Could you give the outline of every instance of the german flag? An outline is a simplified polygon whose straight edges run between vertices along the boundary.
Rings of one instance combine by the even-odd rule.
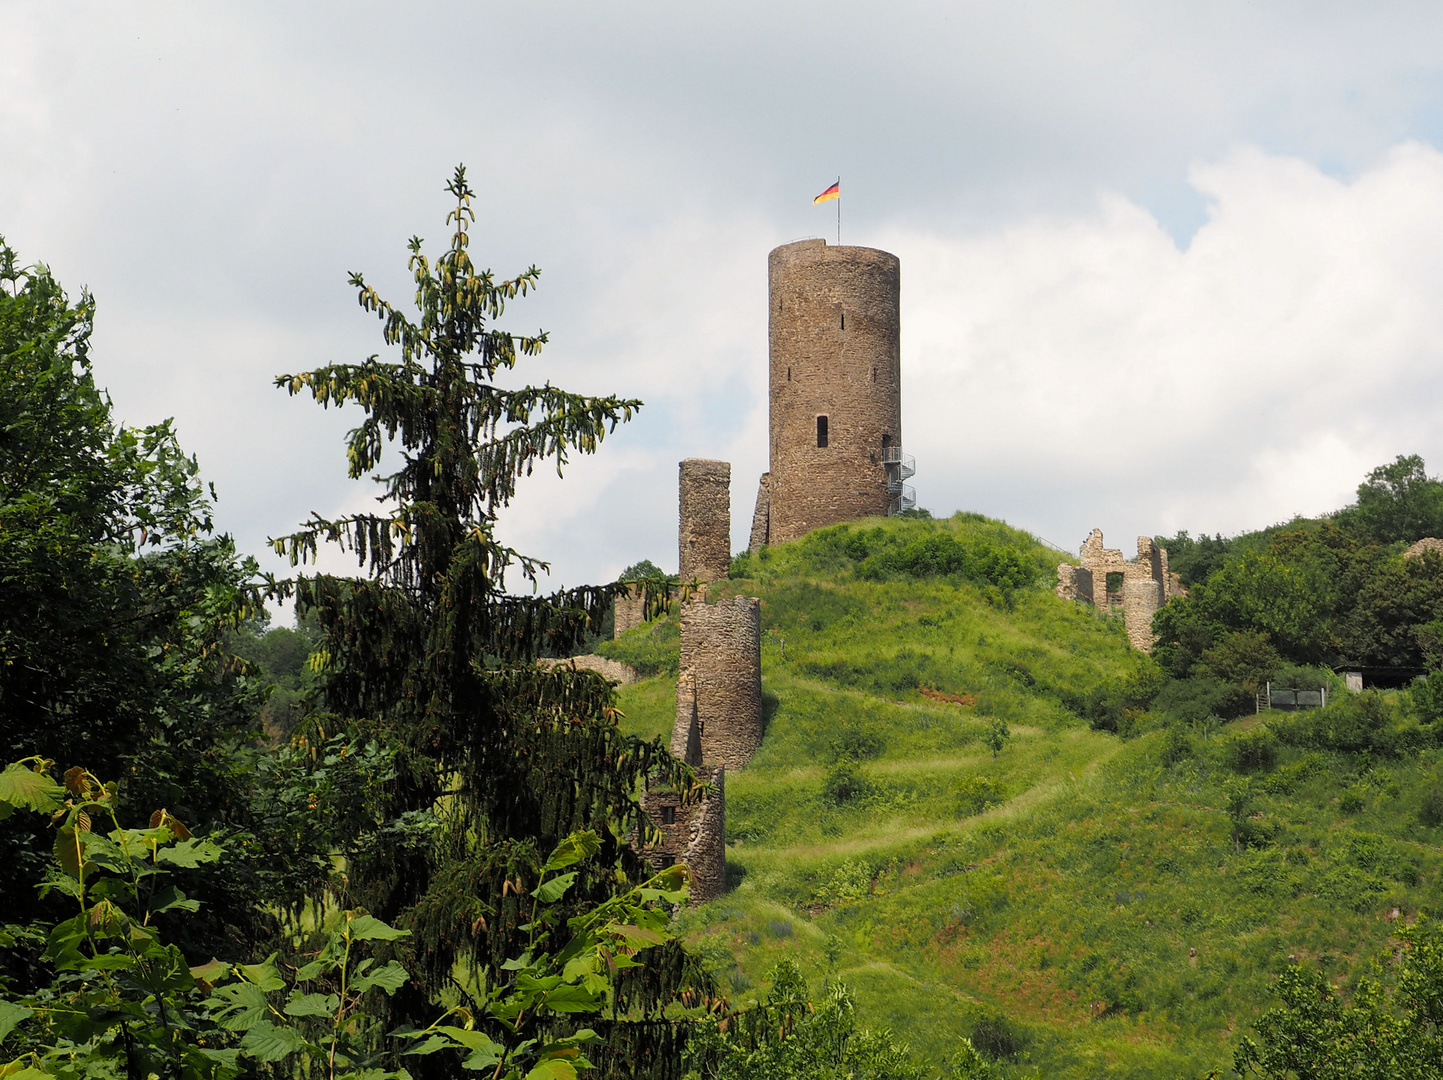
[[[828,201],[835,200],[840,198],[840,184],[839,181],[829,187],[813,199],[814,204],[819,204]]]

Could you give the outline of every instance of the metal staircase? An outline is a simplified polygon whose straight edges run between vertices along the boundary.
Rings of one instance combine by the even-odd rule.
[[[916,492],[913,486],[903,482],[915,475],[915,458],[911,455],[905,454],[900,446],[889,446],[882,449],[882,462],[885,468],[887,492],[891,497],[887,512],[888,516],[893,516],[916,507]]]

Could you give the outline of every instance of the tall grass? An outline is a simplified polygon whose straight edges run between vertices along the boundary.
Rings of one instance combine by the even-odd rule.
[[[737,560],[727,591],[762,597],[764,683],[772,711],[764,743],[749,767],[727,778],[729,894],[682,916],[681,928],[724,967],[737,997],[765,994],[763,973],[782,956],[796,960],[812,980],[839,976],[853,986],[865,1026],[890,1025],[932,1062],[944,1062],[961,1034],[1014,1039],[997,1068],[1002,1076],[1173,1078],[1227,1067],[1233,1041],[1268,1004],[1270,979],[1292,955],[1318,964],[1346,987],[1388,950],[1391,913],[1443,906],[1443,787],[1439,751],[1413,729],[1379,721],[1375,705],[1344,699],[1324,713],[1249,717],[1224,727],[1176,725],[1125,741],[1083,720],[1077,703],[1132,679],[1139,667],[1117,620],[1052,596],[1045,570],[1056,555],[1001,523],[961,515],[948,521],[872,521]],[[1031,585],[1006,589],[950,573],[872,579],[845,549],[847,536],[876,529],[895,539],[894,551],[936,534],[1006,546],[1039,570]],[[654,655],[656,676],[620,691],[625,723],[647,736],[670,729],[674,683],[662,622],[632,632]],[[988,721],[1005,718],[1013,735],[995,760],[982,742]],[[855,783],[839,798],[839,768]]]

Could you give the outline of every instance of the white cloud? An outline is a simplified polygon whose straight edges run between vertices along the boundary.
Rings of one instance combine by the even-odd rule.
[[[1367,468],[1405,452],[1421,452],[1443,467],[1443,442],[1434,420],[1443,396],[1443,305],[1443,154],[1408,143],[1347,183],[1305,162],[1242,147],[1191,173],[1209,203],[1209,218],[1183,251],[1147,212],[1115,196],[1103,197],[1094,214],[1033,220],[994,231],[950,239],[899,231],[888,238],[904,266],[904,421],[907,441],[918,457],[921,501],[941,511],[959,506],[1003,515],[1071,547],[1095,524],[1125,536],[1186,528],[1231,531],[1344,504]]]
[[[554,341],[530,374],[579,391],[641,397],[647,408],[563,481],[534,476],[502,523],[506,540],[555,564],[554,585],[603,580],[641,556],[674,566],[676,461],[695,454],[733,461],[733,544],[744,542],[765,452],[765,255],[771,246],[831,225],[807,200],[840,169],[845,181],[844,240],[890,247],[904,260],[905,431],[925,505],[1000,513],[1070,547],[1095,523],[1117,536],[1181,527],[1231,530],[1338,505],[1370,465],[1415,449],[1443,463],[1430,413],[1438,405],[1439,165],[1443,11],[1391,3],[1321,11],[1314,5],[1096,5],[760,3],[691,9],[644,0],[606,7],[563,0],[542,6],[435,3],[396,13],[374,5],[9,5],[0,10],[0,234],[100,300],[95,365],[128,422],[171,416],[222,494],[221,521],[252,552],[314,510],[330,515],[364,503],[372,489],[344,481],[341,434],[354,420],[271,389],[276,372],[363,357],[380,346],[375,324],[356,311],[344,272],[359,268],[389,297],[408,297],[403,242],[414,232],[440,242],[449,166],[465,159],[481,194],[473,253],[501,273],[541,264],[543,289],[508,313],[507,326],[551,329]]]

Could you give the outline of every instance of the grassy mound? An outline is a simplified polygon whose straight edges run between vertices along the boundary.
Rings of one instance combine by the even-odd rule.
[[[864,1025],[892,1025],[927,1061],[945,1062],[958,1036],[970,1034],[998,1060],[1001,1076],[1185,1078],[1230,1065],[1234,1040],[1270,1004],[1270,979],[1293,957],[1312,961],[1346,984],[1387,951],[1392,920],[1439,903],[1443,793],[1439,751],[1424,741],[1367,736],[1376,704],[1349,698],[1319,713],[1160,727],[1126,741],[1086,720],[1087,703],[1136,681],[1148,664],[1129,649],[1120,621],[1051,594],[1057,554],[999,522],[963,514],[947,521],[895,520],[837,527],[736,562],[724,592],[761,596],[767,736],[753,763],[728,779],[728,895],[683,915],[683,928],[743,1000],[762,991],[762,973],[781,957],[793,958],[814,981],[840,976],[855,990]],[[619,693],[627,725],[639,734],[669,733],[674,711],[676,625],[663,618],[605,645],[602,651],[655,674]]]

